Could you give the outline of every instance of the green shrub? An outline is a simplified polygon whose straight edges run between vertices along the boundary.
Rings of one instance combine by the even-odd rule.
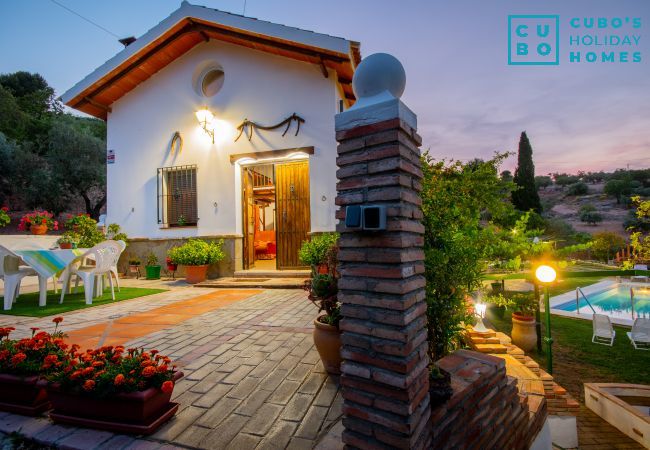
[[[226,256],[222,248],[223,244],[223,239],[216,242],[209,242],[199,239],[192,238],[182,245],[178,247],[174,247],[168,251],[168,255],[175,264],[190,266],[207,265],[220,261]]]
[[[587,185],[583,182],[578,182],[572,184],[568,186],[567,193],[567,195],[575,196],[588,194],[589,190]]]
[[[587,211],[589,212],[584,212],[580,214],[580,220],[589,224],[594,225],[595,225],[603,220],[602,215],[597,212],[593,211]]]
[[[310,241],[304,241],[299,251],[299,257],[302,262],[310,266],[315,267],[322,264],[330,264],[335,257],[337,244],[339,237],[339,233],[325,233],[316,236],[312,236]]]

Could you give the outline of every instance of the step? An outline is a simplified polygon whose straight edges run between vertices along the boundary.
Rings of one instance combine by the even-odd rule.
[[[227,289],[240,288],[279,289],[303,289],[304,284],[307,279],[303,278],[233,278],[229,277],[211,280],[207,280],[201,283],[194,285],[195,287],[214,288],[229,288]]]
[[[310,277],[311,271],[307,269],[303,270],[299,269],[285,270],[260,270],[253,269],[249,270],[236,271],[233,278],[284,278],[282,279],[291,278],[296,278],[305,279]]]

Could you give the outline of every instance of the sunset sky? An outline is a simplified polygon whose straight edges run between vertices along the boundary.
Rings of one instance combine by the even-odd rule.
[[[520,131],[526,130],[533,145],[537,174],[560,171],[594,170],[650,166],[650,0],[549,0],[544,2],[525,0],[439,0],[433,1],[345,0],[309,1],[287,0],[247,0],[245,15],[360,41],[363,56],[378,52],[393,53],[403,64],[407,73],[407,85],[403,100],[418,116],[420,134],[433,156],[466,160],[489,157],[494,151],[516,150]],[[41,73],[60,95],[123,48],[116,38],[92,25],[49,0],[1,0],[0,11],[4,26],[0,28],[0,73],[24,70]],[[140,36],[180,6],[180,0],[56,0],[121,37]],[[511,66],[507,65],[508,16],[512,14],[556,14],[560,16],[560,66]],[[569,63],[569,35],[587,33],[600,36],[640,35],[639,46],[615,49],[641,52],[641,62],[621,62]],[[572,18],[641,18],[641,28],[571,29],[568,21]],[[193,3],[241,14],[245,0],[192,0]],[[513,169],[515,161],[512,157],[505,168]]]

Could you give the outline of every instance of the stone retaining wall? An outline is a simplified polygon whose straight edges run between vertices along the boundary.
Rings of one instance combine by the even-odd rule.
[[[147,256],[152,252],[156,255],[162,268],[163,275],[165,276],[167,251],[172,247],[179,246],[186,242],[189,238],[165,238],[159,239],[135,238],[129,240],[129,244],[120,258],[118,268],[121,273],[126,273],[128,269],[128,259],[135,257],[139,258],[142,262],[141,269],[142,276],[144,276],[144,267],[146,264]],[[208,272],[208,278],[228,277],[233,275],[235,271],[242,268],[242,236],[227,235],[225,236],[198,236],[196,237],[208,241],[216,241],[223,239],[223,249],[226,254],[225,258],[218,263],[210,266]],[[175,277],[179,278],[183,278],[185,274],[184,268],[180,265]]]
[[[450,373],[452,380],[453,396],[444,404],[431,409],[432,449],[528,449],[541,431],[547,418],[547,404],[543,395],[527,394],[520,392],[517,379],[506,374],[506,363],[504,359],[491,355],[465,350],[460,350],[440,360],[436,364]]]

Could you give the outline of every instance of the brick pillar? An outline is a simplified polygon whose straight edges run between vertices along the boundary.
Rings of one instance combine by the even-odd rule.
[[[416,133],[416,116],[398,99],[404,88],[405,79],[402,65],[390,55],[378,54],[364,59],[357,70],[353,84],[358,100],[353,108],[336,116],[336,136],[338,143],[337,199],[340,238],[339,265],[339,298],[342,303],[342,371],[341,382],[344,401],[343,442],[350,448],[426,448],[430,440],[429,419],[430,415],[429,394],[423,240],[421,197],[420,137]],[[347,205],[385,204],[387,212],[387,230],[366,232],[345,227],[345,212]]]

